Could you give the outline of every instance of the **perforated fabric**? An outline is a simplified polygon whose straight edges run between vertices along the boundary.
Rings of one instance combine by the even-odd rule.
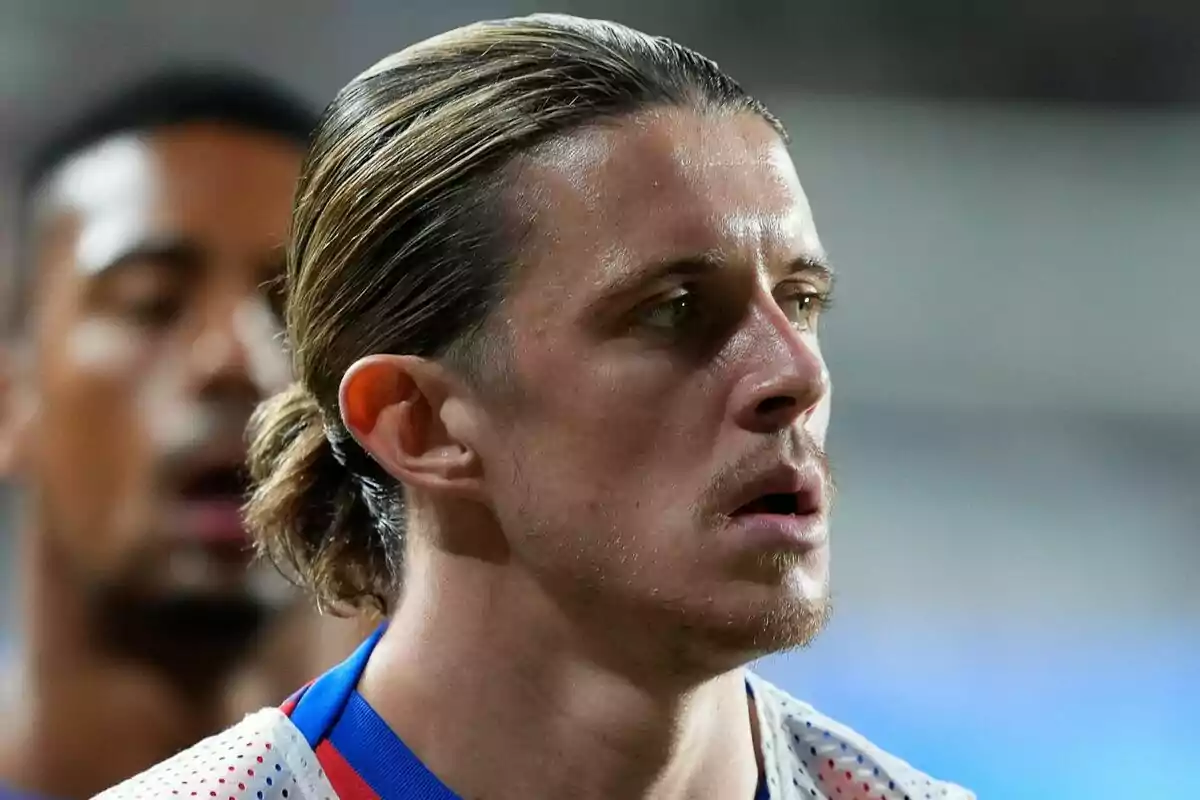
[[[240,723],[188,749],[143,773],[97,796],[96,800],[240,800],[338,800],[312,750],[291,721],[279,709],[269,708],[248,716]]]
[[[962,787],[934,779],[872,744],[856,732],[816,711],[812,706],[795,699],[757,676],[750,675],[749,680],[757,710],[765,775],[771,800],[942,800],[975,800],[975,795]]]
[[[934,779],[880,749],[849,728],[825,716],[752,674],[748,680],[755,699],[766,782],[771,800],[975,800],[975,795],[959,786]],[[250,716],[238,725],[199,744],[147,772],[98,796],[95,800],[173,800],[178,797],[205,800],[338,800],[314,753],[292,722],[280,710],[268,709]]]

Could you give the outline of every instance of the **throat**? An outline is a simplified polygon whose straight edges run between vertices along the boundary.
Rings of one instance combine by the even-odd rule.
[[[128,664],[92,660],[59,666],[36,678],[23,724],[10,727],[5,756],[0,763],[0,782],[47,797],[90,797],[140,772],[221,729],[230,721],[219,699],[189,697],[153,673]],[[114,720],[124,720],[116,730]]]
[[[658,697],[592,665],[541,663],[536,677],[475,670],[435,670],[428,664],[415,670],[388,663],[388,647],[381,646],[371,660],[360,692],[422,763],[460,796],[507,800],[537,796],[569,796],[576,800],[606,800],[613,797],[637,797],[658,800],[752,798],[757,787],[760,769],[744,675],[740,669],[717,677],[679,696]],[[435,672],[442,688],[416,685]],[[485,727],[470,724],[480,718],[489,721]]]

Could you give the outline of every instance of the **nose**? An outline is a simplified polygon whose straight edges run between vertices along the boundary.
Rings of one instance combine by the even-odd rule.
[[[227,303],[207,314],[202,327],[192,343],[190,362],[196,393],[204,399],[254,404],[286,386],[288,375],[287,361],[281,346],[279,327],[265,301],[257,296],[249,296]]]
[[[812,415],[830,393],[830,377],[817,343],[815,332],[797,330],[769,297],[754,307],[744,334],[747,338],[744,358],[750,362],[750,367],[735,390],[732,399],[732,409],[735,422],[744,429],[758,433],[773,433],[783,430]]]

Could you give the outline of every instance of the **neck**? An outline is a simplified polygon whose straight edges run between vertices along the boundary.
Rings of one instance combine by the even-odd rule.
[[[24,584],[24,685],[20,699],[22,724],[10,726],[0,747],[0,783],[55,798],[87,798],[147,768],[220,729],[230,720],[225,699],[245,658],[246,644],[227,649],[216,642],[196,643],[183,634],[172,635],[154,614],[140,616],[135,606],[102,610],[41,536],[26,536],[20,560]]]
[[[536,585],[507,566],[413,548],[404,600],[368,666],[359,690],[427,766],[461,796],[501,800],[569,795],[580,800],[607,798],[752,798],[758,774],[751,719],[742,670],[684,680],[646,668],[623,669],[619,665],[638,661],[597,653],[596,636],[557,607]],[[608,619],[609,626],[637,626],[634,620]]]

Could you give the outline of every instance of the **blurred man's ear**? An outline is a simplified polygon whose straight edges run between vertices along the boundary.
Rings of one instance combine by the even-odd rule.
[[[14,386],[15,379],[12,349],[9,343],[0,343],[0,479],[9,478],[14,470],[16,458],[16,439],[17,439],[14,408],[15,403]]]
[[[20,468],[22,445],[29,422],[30,406],[22,381],[20,348],[10,339],[0,340],[0,480],[10,480]]]

